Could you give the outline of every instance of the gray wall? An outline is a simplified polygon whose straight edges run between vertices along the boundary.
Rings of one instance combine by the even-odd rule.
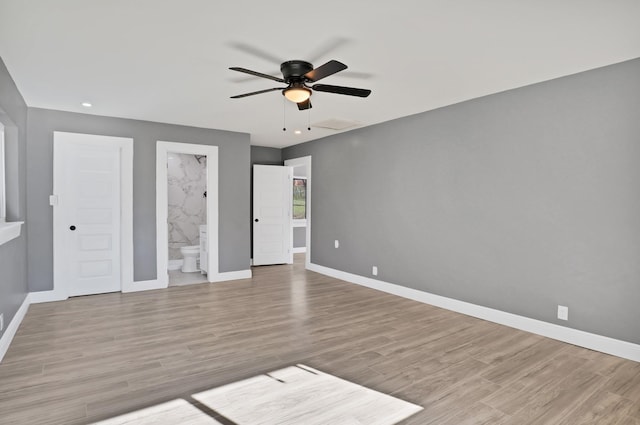
[[[541,320],[640,344],[640,63],[638,59],[470,101],[284,149],[283,159],[313,155],[311,262],[371,278],[371,265],[378,265],[381,280]],[[557,304],[569,306],[569,322],[556,320]],[[333,239],[340,239],[340,249],[333,248]]]
[[[266,165],[283,165],[282,150],[278,148],[267,147],[257,146],[251,146],[250,152],[251,156],[251,167],[255,164]]]
[[[25,180],[26,162],[27,106],[17,88],[3,62],[0,57],[0,121],[5,127],[5,133],[7,216],[8,221],[26,221],[26,187]],[[5,328],[0,333],[1,337],[28,293],[27,276],[27,223],[22,228],[21,236],[0,246],[0,313],[4,314]]]
[[[293,247],[296,248],[302,247],[306,247],[306,227],[294,227],[293,230]]]
[[[156,140],[219,146],[219,263],[221,272],[243,270],[249,267],[250,253],[249,218],[249,176],[247,171],[250,155],[250,143],[248,134],[84,114],[29,108],[28,117],[28,136],[27,151],[29,158],[27,166],[28,220],[31,230],[28,241],[29,275],[29,287],[32,292],[53,289],[52,270],[52,210],[47,201],[52,191],[53,159],[53,131],[62,131],[134,138],[134,185],[133,189],[134,263],[134,281],[152,280],[156,278],[155,168],[156,156]]]

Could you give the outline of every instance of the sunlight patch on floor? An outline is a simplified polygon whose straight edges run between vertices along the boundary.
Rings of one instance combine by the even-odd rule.
[[[94,423],[93,425],[157,425],[161,424],[200,425],[222,425],[222,424],[186,401],[181,399],[171,400],[171,401],[102,421]]]
[[[192,395],[195,399],[238,425],[289,425],[323,425],[327,424],[344,425],[393,425],[419,411],[423,408],[407,402],[344,380],[303,365],[296,365]]]
[[[198,393],[190,396],[200,404],[198,408],[181,398],[99,422],[93,425],[161,425],[168,424],[195,425],[223,425],[212,417],[225,418],[225,424],[246,425],[383,425],[393,425],[420,411],[422,407],[341,379],[309,367],[299,364]]]

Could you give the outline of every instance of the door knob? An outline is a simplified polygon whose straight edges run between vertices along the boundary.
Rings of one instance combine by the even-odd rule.
[[[72,231],[75,231],[76,230],[76,226],[75,225],[71,225],[69,229]]]
[[[259,222],[259,218],[258,220],[257,218],[253,221],[258,222]]]

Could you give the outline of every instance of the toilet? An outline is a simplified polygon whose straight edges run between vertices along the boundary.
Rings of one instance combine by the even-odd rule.
[[[186,273],[199,271],[197,264],[197,260],[199,256],[200,250],[200,246],[185,246],[180,248],[180,251],[183,257],[183,264],[181,268],[181,271]]]

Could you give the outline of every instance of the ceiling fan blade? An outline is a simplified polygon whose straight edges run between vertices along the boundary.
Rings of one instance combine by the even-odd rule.
[[[266,74],[250,70],[245,68],[237,67],[231,67],[228,69],[232,70],[264,78],[270,79],[275,81],[285,83],[284,79]]]
[[[241,98],[254,95],[280,90],[280,91],[284,89],[285,88],[269,88],[271,89],[267,89],[248,93],[238,95],[234,96],[231,96],[232,99]]]
[[[365,97],[369,96],[371,94],[371,90],[365,89],[356,88],[340,86],[328,85],[321,84],[317,84],[312,86],[313,90],[321,92],[326,92],[352,96]]]
[[[313,63],[318,61],[323,58],[329,56],[331,52],[346,44],[347,44],[351,41],[349,39],[342,37],[332,37],[314,49],[306,55],[309,62]]]
[[[320,66],[305,74],[304,77],[310,81],[314,82],[334,74],[340,71],[347,69],[347,66],[344,64],[335,60],[332,60]]]
[[[251,45],[245,43],[239,42],[230,42],[229,45],[234,48],[245,53],[253,55],[257,57],[265,60],[274,64],[279,64],[285,61],[281,58],[277,57],[266,51]]]
[[[298,109],[300,110],[304,110],[311,109],[312,107],[310,100],[311,99],[308,99],[305,101],[297,103]]]
[[[375,74],[365,72],[349,71],[345,71],[340,74],[340,77],[344,78],[363,79],[370,79],[375,76],[373,75]]]

